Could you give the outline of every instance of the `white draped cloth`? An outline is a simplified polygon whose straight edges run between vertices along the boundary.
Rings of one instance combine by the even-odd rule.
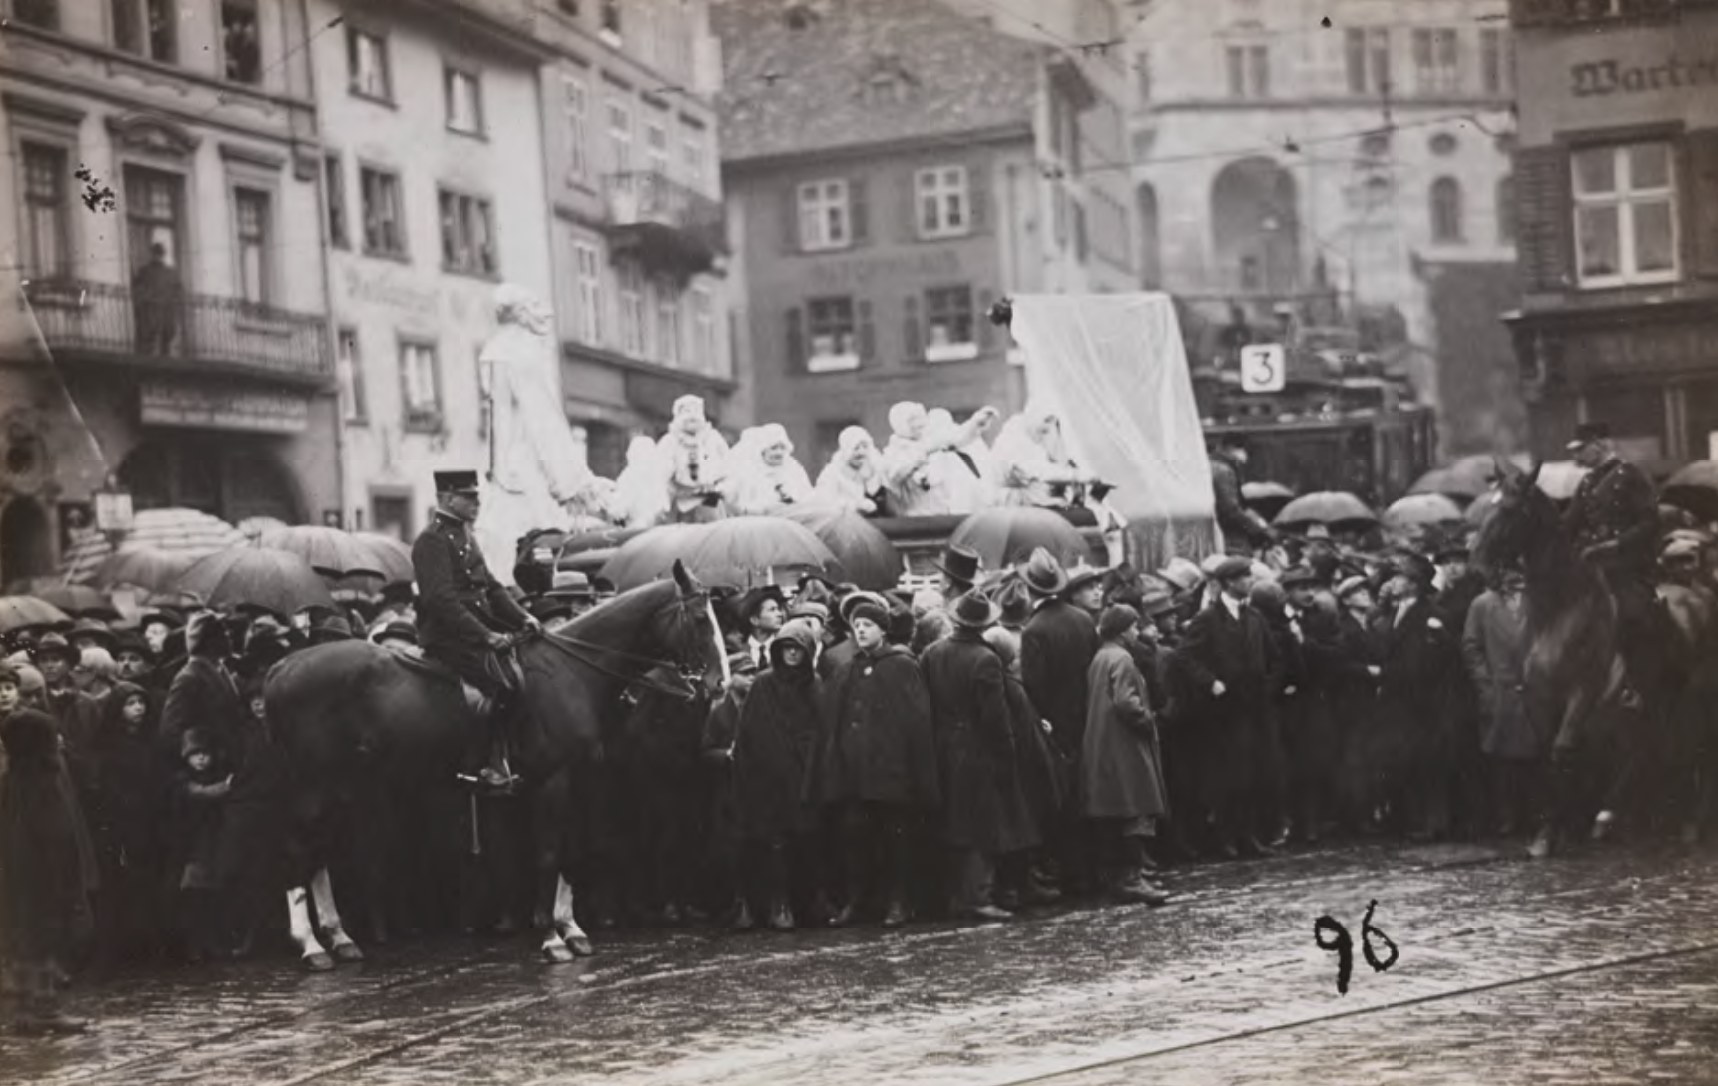
[[[488,369],[492,410],[490,422],[493,459],[474,532],[492,572],[504,583],[511,583],[517,539],[536,528],[565,528],[569,517],[562,504],[587,497],[593,480],[561,408],[556,349],[552,339],[515,323],[505,325],[483,346],[478,363]]]

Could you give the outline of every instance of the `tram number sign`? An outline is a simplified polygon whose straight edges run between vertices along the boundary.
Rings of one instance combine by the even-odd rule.
[[[1285,388],[1286,368],[1285,350],[1281,344],[1255,344],[1243,347],[1240,356],[1240,369],[1242,390],[1248,393],[1272,393],[1281,391]]]

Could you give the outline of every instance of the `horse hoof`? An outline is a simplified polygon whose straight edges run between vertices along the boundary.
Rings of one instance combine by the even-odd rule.
[[[566,940],[566,944],[577,957],[589,957],[594,955],[594,946],[588,937],[581,936]]]
[[[311,972],[319,973],[332,971],[336,966],[333,957],[326,952],[319,951],[303,956],[303,964]]]
[[[557,943],[544,946],[541,951],[543,959],[547,964],[566,964],[574,961],[575,956],[573,951],[563,944]]]
[[[337,962],[348,964],[361,962],[365,959],[362,950],[354,942],[336,943],[332,948],[332,955]]]

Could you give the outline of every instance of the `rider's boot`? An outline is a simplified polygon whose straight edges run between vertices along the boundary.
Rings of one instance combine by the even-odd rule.
[[[479,722],[476,732],[468,746],[461,774],[462,779],[495,793],[509,793],[518,780],[510,765],[510,752],[503,721],[507,706],[503,699],[488,696],[469,684],[463,684],[468,705]]]

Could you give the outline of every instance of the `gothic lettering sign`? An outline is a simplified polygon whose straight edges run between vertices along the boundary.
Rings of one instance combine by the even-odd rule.
[[[1718,127],[1718,18],[1687,18],[1676,24],[1624,24],[1605,28],[1605,32],[1542,36],[1531,49],[1522,48],[1517,61],[1517,99],[1534,105],[1521,113],[1517,133],[1522,147],[1550,145],[1560,134],[1590,131],[1598,122],[1608,126],[1660,124],[1680,121],[1690,129]],[[1603,122],[1595,121],[1594,107],[1602,102]]]
[[[961,265],[959,254],[949,247],[920,253],[819,261],[810,268],[809,279],[820,289],[852,289],[911,277],[946,278],[960,275]]]
[[[1684,57],[1673,50],[1658,63],[1637,63],[1611,58],[1570,65],[1570,92],[1575,98],[1603,97],[1620,94],[1635,95],[1650,92],[1687,90],[1691,88],[1710,87],[1718,94],[1718,52],[1703,56]]]
[[[295,434],[307,430],[309,402],[305,396],[288,392],[236,389],[164,382],[148,382],[140,385],[140,420],[143,424],[270,434]]]
[[[1718,322],[1688,322],[1653,324],[1641,322],[1622,327],[1571,334],[1564,344],[1564,364],[1569,376],[1575,379],[1675,374],[1708,369],[1718,362]]]

